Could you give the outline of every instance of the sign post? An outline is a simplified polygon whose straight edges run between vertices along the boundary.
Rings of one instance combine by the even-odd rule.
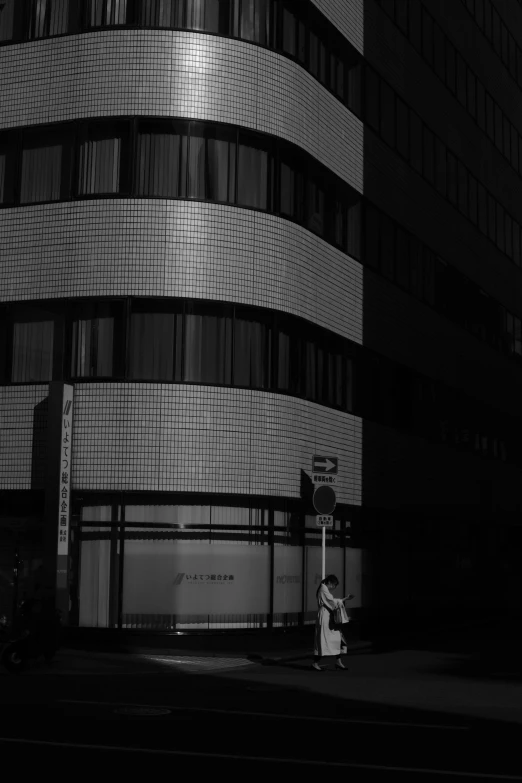
[[[324,457],[314,454],[312,466],[312,478],[314,485],[313,505],[318,514],[316,518],[316,525],[322,527],[322,578],[324,581],[326,568],[325,562],[326,558],[326,527],[333,527],[333,518],[331,515],[336,507],[336,495],[332,485],[336,484],[338,469],[338,459],[334,457]]]

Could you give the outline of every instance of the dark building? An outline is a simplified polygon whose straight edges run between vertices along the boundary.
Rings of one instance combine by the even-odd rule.
[[[321,560],[310,479],[314,454],[339,458],[334,525],[327,533],[326,571],[339,574],[344,592],[356,593],[353,614],[373,624],[431,622],[437,617],[519,609],[522,309],[522,200],[522,6],[515,0],[298,0],[0,0],[0,220],[3,241],[0,246],[0,614],[42,578],[57,584],[70,626],[168,630],[291,626],[314,621]]]

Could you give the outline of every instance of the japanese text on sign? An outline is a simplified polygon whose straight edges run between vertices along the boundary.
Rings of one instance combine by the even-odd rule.
[[[58,532],[58,555],[68,555],[68,550],[70,507],[71,441],[73,397],[73,387],[69,385],[64,385],[61,421],[60,459],[59,474],[59,487]]]

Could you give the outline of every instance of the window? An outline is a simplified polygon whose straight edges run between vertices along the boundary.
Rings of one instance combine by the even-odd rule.
[[[410,39],[413,46],[420,52],[422,51],[422,20],[421,15],[422,7],[421,3],[414,1],[409,3],[409,25]]]
[[[319,173],[315,173],[310,175],[307,182],[307,227],[312,231],[320,236],[324,236],[325,224],[325,187]]]
[[[175,349],[180,336],[180,316],[170,312],[161,312],[145,311],[146,304],[135,304],[131,317],[130,327],[129,368],[129,378],[136,380],[159,380],[170,381],[174,379],[175,357]]]
[[[53,350],[53,337],[54,325],[52,320],[35,320],[27,322],[14,323],[13,333],[12,369],[11,376],[12,382],[49,382],[52,378]]]
[[[467,76],[466,71],[467,69],[466,64],[462,57],[457,52],[456,61],[457,89],[456,95],[459,102],[466,108],[467,103]]]
[[[518,134],[516,129],[512,124],[510,128],[511,136],[511,142],[510,146],[511,154],[511,163],[517,172],[518,171],[519,163],[519,155]]]
[[[401,99],[397,97],[396,104],[396,115],[397,129],[396,133],[397,143],[397,149],[400,154],[407,159],[409,155],[409,110],[405,103]]]
[[[16,36],[16,24],[15,24],[17,16],[20,12],[21,8],[20,0],[3,0],[0,4],[0,41],[8,41],[13,40]]]
[[[268,163],[268,150],[256,146],[256,140],[249,138],[246,134],[240,133],[239,137],[238,158],[238,180],[237,201],[238,205],[264,209],[268,209],[268,178],[269,174]]]
[[[381,217],[381,267],[382,274],[388,279],[393,281],[395,274],[394,265],[395,267],[395,226],[392,220],[383,214]]]
[[[410,251],[410,246],[409,235],[401,228],[397,226],[396,238],[397,244],[396,263],[397,261],[396,279],[399,286],[408,291],[410,284],[410,265],[409,261]]]
[[[183,26],[188,29],[199,30],[213,33],[228,32],[228,23],[225,28],[223,24],[229,21],[224,17],[227,10],[225,3],[221,0],[185,0],[185,17]],[[244,32],[251,31],[249,27],[250,18],[246,9],[245,15],[244,28]],[[243,0],[243,8],[252,5],[248,0]],[[253,37],[248,40],[258,40]],[[239,37],[247,37],[246,34]]]
[[[488,225],[489,226],[488,231],[489,238],[496,244],[496,205],[495,201],[492,196],[488,192],[488,214],[489,218]]]
[[[127,21],[127,0],[86,0],[85,4],[86,18],[86,26],[91,28],[109,26],[125,25]]]
[[[496,243],[498,248],[504,253],[505,247],[505,218],[504,220],[505,213],[504,209],[501,204],[497,202],[496,205],[496,210],[497,214],[496,225],[497,230],[496,235]]]
[[[484,235],[488,235],[488,215],[487,192],[483,185],[478,181],[478,227]]]
[[[478,223],[478,198],[477,189],[478,183],[474,176],[470,174],[469,177],[469,217],[476,226]]]
[[[495,141],[495,116],[494,103],[492,98],[490,94],[486,92],[486,124],[487,134],[491,140]]]
[[[509,258],[513,259],[513,230],[512,226],[513,220],[509,214],[505,213],[505,251]]]
[[[423,176],[433,185],[435,181],[435,166],[434,137],[431,131],[424,125],[423,154]]]
[[[486,94],[483,86],[479,80],[476,84],[477,89],[476,93],[477,105],[477,121],[480,127],[484,131],[486,131]]]
[[[502,113],[500,108],[497,103],[495,106],[495,144],[502,153],[503,145],[503,130]]]
[[[434,28],[434,69],[437,76],[445,83],[446,71],[446,54],[445,50],[446,46],[446,38],[443,32],[439,26],[435,23]]]
[[[350,110],[360,117],[362,116],[362,108],[361,104],[363,69],[361,64],[356,64],[348,67],[347,74],[347,105]]]
[[[468,185],[469,173],[466,167],[458,160],[458,208],[463,215],[467,217],[469,213],[468,200]]]
[[[70,162],[70,146],[68,138],[55,133],[46,132],[26,131],[23,138],[21,181],[20,188],[20,202],[24,204],[45,201],[54,201],[67,196],[67,184]]]
[[[124,145],[124,129],[116,125],[101,123],[86,126],[80,142],[78,169],[78,195],[108,194],[122,192],[125,188],[120,175],[122,168],[122,149]]]
[[[346,248],[349,255],[358,260],[361,260],[361,235],[362,231],[361,222],[361,201],[352,204],[348,207],[347,226],[347,244]]]
[[[185,318],[184,341],[184,360],[183,381],[231,385],[232,379],[231,365],[232,361],[232,321],[230,309],[218,305],[214,310],[206,303],[204,307],[194,304],[188,304]]]
[[[375,131],[379,132],[379,109],[380,101],[379,92],[380,80],[375,72],[371,68],[365,67],[365,120]]]
[[[233,382],[235,386],[245,386],[251,388],[268,388],[270,384],[269,370],[270,366],[271,327],[270,322],[254,311],[237,307],[234,322],[234,359]]]
[[[145,123],[139,124],[137,139],[136,183],[137,195],[170,198],[178,197],[180,190],[180,172],[181,130],[177,133],[173,126],[170,128],[163,124]],[[186,151],[186,129],[185,127],[185,146]]]
[[[410,163],[415,170],[422,175],[423,165],[422,156],[423,134],[423,124],[419,117],[410,110]]]
[[[297,48],[297,21],[295,15],[285,8],[283,10],[283,52],[292,56],[296,56]]]
[[[476,116],[477,109],[476,102],[476,78],[472,71],[468,67],[467,72],[467,106],[468,110],[475,119]]]
[[[9,204],[13,202],[14,198],[14,190],[16,162],[16,155],[14,154],[15,142],[14,135],[9,132],[4,133],[0,133],[0,204]]]
[[[422,10],[422,55],[430,65],[433,65],[434,59],[434,28],[432,17],[428,14],[424,8]]]
[[[278,390],[296,394],[303,394],[305,390],[305,384],[304,380],[306,352],[302,333],[307,330],[298,321],[278,317],[278,335],[277,342],[278,346],[277,363],[277,386]],[[308,365],[309,383],[311,383],[310,377],[313,373],[311,360]],[[310,345],[309,353],[312,351]]]
[[[513,221],[512,225],[513,233],[513,259],[516,264],[520,267],[522,261],[521,256],[520,230],[520,228],[517,222]]]
[[[446,153],[445,145],[437,138],[435,138],[435,185],[439,193],[446,197],[447,187],[447,176]]]
[[[393,148],[395,147],[395,96],[393,90],[389,87],[387,83],[381,80],[380,89],[380,119],[381,123],[380,130],[381,136],[386,143]]]
[[[89,308],[91,313],[85,313],[86,317],[73,320],[72,325],[71,377],[109,377],[113,375],[114,359],[115,317],[108,306],[99,305]]]
[[[447,40],[446,51],[446,83],[448,87],[453,94],[456,94],[456,53],[455,49],[451,43]]]
[[[380,250],[381,228],[381,213],[369,204],[366,204],[365,213],[365,263],[369,266],[375,269],[379,269],[380,265]]]
[[[448,151],[447,154],[447,187],[448,197],[451,203],[457,206],[458,202],[458,196],[457,198],[458,188],[457,161],[454,155]]]
[[[184,3],[171,0],[142,0],[142,2],[136,4],[137,23],[143,27],[177,28],[183,26],[183,9]]]
[[[503,153],[506,158],[511,159],[511,126],[509,121],[505,115],[503,115]]]
[[[45,37],[45,36],[62,34],[68,32],[68,28],[69,6],[70,0],[30,0],[27,10],[28,16],[28,37],[30,40]]]
[[[235,0],[234,7],[234,13],[233,36],[265,45],[271,44],[271,9],[272,5],[271,0]],[[217,24],[220,11],[223,19],[222,28],[225,24],[227,11],[227,4],[222,0],[211,0],[213,8],[212,12],[214,28]],[[219,28],[211,30],[219,33]],[[294,30],[294,49],[295,47],[295,28]],[[207,27],[197,29],[209,29]],[[295,51],[288,53],[295,54]]]

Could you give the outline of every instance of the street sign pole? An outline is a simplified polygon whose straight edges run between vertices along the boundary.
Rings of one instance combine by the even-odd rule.
[[[323,576],[320,578],[324,579],[326,575],[326,529],[327,528],[323,527],[323,555],[322,570]]]

